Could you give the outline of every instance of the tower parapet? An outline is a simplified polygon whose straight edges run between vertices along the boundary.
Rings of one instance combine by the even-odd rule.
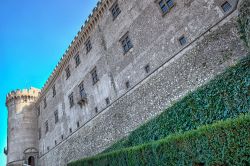
[[[18,89],[7,94],[6,99],[6,105],[7,107],[10,103],[14,103],[19,100],[22,102],[28,102],[32,101],[31,102],[35,100],[39,95],[40,94],[40,90],[36,88],[32,87],[29,89],[24,89],[22,90]]]

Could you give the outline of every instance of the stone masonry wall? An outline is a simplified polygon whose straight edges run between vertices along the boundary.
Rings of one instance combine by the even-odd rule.
[[[117,48],[117,40],[112,43],[112,37],[109,30],[101,27],[107,24],[105,17],[100,24],[100,31],[96,32],[96,41],[102,41],[102,36],[105,40],[106,46],[98,49],[107,57],[98,54],[92,55],[98,58],[91,62],[93,65],[100,64],[100,68],[105,70],[100,72],[100,87],[95,90],[89,90],[89,94],[93,95],[91,107],[87,110],[92,110],[94,105],[99,105],[106,96],[111,96],[112,104],[106,107],[103,103],[99,113],[90,115],[81,123],[81,127],[74,130],[73,133],[66,135],[64,140],[60,141],[48,151],[44,150],[39,159],[39,165],[44,166],[62,166],[73,160],[99,153],[116,141],[127,135],[133,130],[148,120],[162,112],[164,108],[168,107],[175,101],[191,91],[202,85],[224,70],[225,68],[234,64],[237,60],[246,55],[246,50],[237,32],[237,10],[224,19],[224,15],[218,7],[216,7],[216,3],[220,4],[223,1],[184,1],[186,2],[177,1],[177,7],[173,8],[173,12],[177,12],[172,19],[168,19],[156,25],[152,20],[151,24],[145,20],[150,20],[145,18],[152,13],[155,4],[150,1],[145,1],[146,6],[140,1],[119,1],[128,8],[132,15],[136,22],[127,22],[126,26],[130,28],[122,28],[114,33],[116,39],[122,34],[127,31],[131,32],[131,36],[134,47],[128,54],[122,55]],[[59,107],[65,119],[59,125],[61,128],[60,132],[68,133],[68,126],[74,125],[75,119],[82,115],[79,109],[68,109],[67,96],[77,84],[80,80],[76,75],[70,85],[66,84],[63,76],[59,77],[62,79],[61,87],[65,91],[57,93],[62,95],[63,100],[58,100],[59,105],[53,104],[54,109]],[[39,144],[39,150],[43,144],[53,144],[56,137],[56,133],[52,128],[49,135],[43,137]],[[145,38],[146,33],[138,28],[142,26],[148,28],[147,23],[156,27],[151,29],[156,29],[160,31],[149,38]],[[192,14],[186,15],[187,18],[192,17],[191,21],[184,24],[183,19],[177,17],[186,16],[179,12],[186,13],[180,9],[183,5],[189,5],[193,8],[192,12],[185,11]],[[147,75],[140,73],[143,65],[150,62],[153,62],[151,74]],[[187,36],[188,41],[187,45],[183,46],[178,45],[178,37],[184,34]],[[128,92],[124,88],[124,83],[127,79],[131,80],[132,87]],[[89,71],[94,66],[88,65],[86,75],[80,78],[90,78]],[[47,114],[47,118],[53,120],[52,113],[48,107]],[[135,2],[141,9],[132,9]],[[41,127],[45,118],[41,118],[39,121]],[[176,22],[175,26],[170,24],[169,20]],[[97,94],[101,94],[101,99],[97,99]],[[181,25],[189,25],[189,29]],[[114,81],[114,85],[112,85],[112,76]],[[138,32],[132,32],[134,28]],[[196,8],[202,6],[201,10]],[[57,133],[58,138],[61,134]],[[86,87],[90,86],[89,82]],[[145,22],[145,26],[141,25]],[[108,88],[105,93],[106,86]],[[83,110],[87,114],[88,111]]]

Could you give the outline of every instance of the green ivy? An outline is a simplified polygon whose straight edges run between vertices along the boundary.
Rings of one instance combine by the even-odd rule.
[[[196,166],[210,165],[219,166],[250,166],[250,115],[241,116],[235,119],[230,119],[225,121],[221,121],[211,125],[204,126],[195,130],[189,131],[182,134],[178,134],[172,135],[162,140],[147,144],[108,153],[70,163],[68,166],[126,166],[130,165],[137,166],[177,166],[185,166],[183,165]]]
[[[169,135],[174,133],[178,133],[194,129],[200,126],[212,123],[219,120],[224,120],[228,118],[235,117],[250,110],[250,54],[236,65],[228,69],[204,86],[189,94],[181,100],[177,102],[167,109],[161,114],[132,132],[129,136],[119,141],[103,152],[109,152],[115,150],[138,145],[157,140],[164,138]]]

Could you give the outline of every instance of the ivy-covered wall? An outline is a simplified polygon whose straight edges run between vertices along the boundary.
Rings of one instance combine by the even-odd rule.
[[[174,166],[178,165],[185,166],[225,166],[250,166],[250,116],[249,114],[233,120],[233,119],[218,122],[212,125],[202,127],[196,130],[194,130],[181,134],[172,135],[162,140],[147,144],[121,150],[78,161],[68,164],[68,166],[129,166],[127,165],[136,166],[142,166],[146,165],[151,166]]]
[[[85,159],[70,163],[69,166],[84,165],[147,165],[250,165],[249,126],[249,115],[238,118],[242,113],[247,115],[250,110],[250,53],[246,58],[242,59],[238,64],[228,69],[204,86],[189,94],[166,110],[161,114],[135,130],[126,137],[111,146],[101,154],[94,157]],[[249,49],[250,47],[250,23],[249,18],[250,4],[250,0],[243,0],[240,7],[238,20],[239,26],[239,30],[241,37]],[[233,120],[227,120],[230,118],[237,118]]]
[[[105,151],[106,152],[142,144],[161,139],[171,134],[191,130],[203,125],[210,124],[216,121],[238,116],[239,114],[247,112],[250,110],[250,54],[235,66],[229,69],[206,85],[189,94],[180,101],[176,103],[171,107],[166,110],[160,115],[132,132],[129,136],[120,141],[119,141]]]

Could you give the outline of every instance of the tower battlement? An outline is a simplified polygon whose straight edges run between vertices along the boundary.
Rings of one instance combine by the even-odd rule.
[[[33,100],[39,96],[40,92],[40,90],[36,88],[32,87],[28,89],[21,89],[23,90],[18,89],[10,92],[10,93],[7,94],[6,99],[6,105],[12,101],[18,99],[24,99],[25,101],[29,100]]]

